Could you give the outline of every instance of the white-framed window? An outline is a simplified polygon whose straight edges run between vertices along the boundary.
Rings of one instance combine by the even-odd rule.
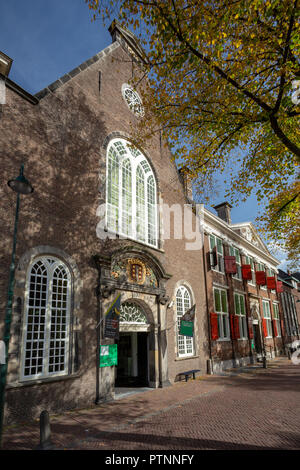
[[[22,364],[21,375],[22,380],[43,378],[60,375],[66,375],[68,371],[69,347],[71,288],[71,277],[68,267],[60,260],[51,256],[44,256],[35,260],[29,268],[25,296],[25,316],[23,330]]]
[[[177,326],[177,349],[179,357],[188,356],[194,356],[194,348],[193,337],[184,336],[179,334],[181,318],[188,309],[191,308],[191,295],[188,289],[184,286],[180,286],[176,292],[176,304]]]
[[[269,301],[262,300],[263,310],[263,316],[266,321],[267,331],[268,337],[272,337],[272,322],[271,318],[270,305]]]
[[[231,246],[230,245],[229,250],[230,256],[235,256],[237,269],[237,273],[232,276],[233,277],[236,279],[241,280],[242,280],[241,261],[240,253],[238,248]]]
[[[277,337],[281,337],[281,326],[279,312],[279,307],[277,303],[273,303],[273,313],[274,319],[276,323],[277,333]]]
[[[125,83],[124,83],[121,88],[122,94],[123,97],[130,110],[137,116],[143,116],[144,114],[144,109],[142,103],[142,101],[139,95],[129,84]]]
[[[213,270],[223,273],[225,272],[224,263],[224,249],[222,239],[216,236],[211,234],[210,236],[209,234],[210,252],[210,264]],[[216,247],[217,257],[217,264],[218,265],[214,266],[213,252],[212,254],[214,247]]]
[[[239,320],[240,338],[244,339],[248,338],[247,325],[247,321],[245,305],[245,299],[244,295],[236,293],[234,293],[234,295],[235,315],[239,316]]]
[[[227,294],[226,290],[214,287],[213,289],[214,295],[214,305],[215,311],[218,315],[218,321],[219,339],[222,340],[226,339],[230,339],[229,319],[228,310]]]
[[[249,284],[254,285],[256,284],[255,271],[255,267],[253,258],[247,255],[245,258],[245,264],[251,265],[251,268],[252,280],[248,280]]]
[[[147,160],[139,150],[127,141],[121,138],[113,139],[109,144],[107,152],[107,179],[106,222],[107,229],[122,236],[128,237],[156,248],[158,243],[157,230],[157,194],[155,177],[152,170]]]
[[[266,268],[264,264],[262,263],[258,263],[257,266],[257,271],[266,271]],[[264,290],[268,289],[267,288],[266,285],[260,285],[259,287]]]

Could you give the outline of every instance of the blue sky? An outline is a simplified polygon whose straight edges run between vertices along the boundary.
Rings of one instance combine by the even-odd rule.
[[[0,49],[14,60],[9,77],[33,95],[107,46],[111,43],[111,36],[100,20],[91,23],[91,14],[84,0],[11,0],[7,1],[2,0],[0,4]],[[251,196],[246,202],[232,208],[232,223],[254,221],[258,213],[258,206],[255,196]],[[216,193],[211,201],[211,205],[215,205],[224,201],[224,177],[219,177],[216,182]]]

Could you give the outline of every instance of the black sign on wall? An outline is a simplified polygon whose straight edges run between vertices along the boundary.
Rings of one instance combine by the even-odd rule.
[[[119,328],[120,312],[121,298],[121,294],[119,294],[105,314],[105,320],[104,337],[106,338],[119,339]]]

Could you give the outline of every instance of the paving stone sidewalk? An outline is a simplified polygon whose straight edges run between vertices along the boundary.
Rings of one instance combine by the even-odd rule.
[[[178,383],[164,389],[157,389],[141,393],[83,410],[78,410],[50,417],[52,437],[56,449],[144,449],[225,449],[287,448],[300,449],[300,410],[299,405],[300,379],[300,367],[293,365],[287,358],[278,358],[268,363],[268,368],[264,370],[260,364],[230,371],[224,375],[202,376],[196,379]],[[9,426],[4,429],[3,440],[3,449],[35,449],[39,442],[39,421],[18,426]]]

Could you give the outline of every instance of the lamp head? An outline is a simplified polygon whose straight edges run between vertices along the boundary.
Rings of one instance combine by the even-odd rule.
[[[23,194],[28,194],[32,193],[34,189],[33,188],[29,182],[24,176],[23,173],[24,165],[22,164],[20,169],[20,173],[18,177],[14,179],[8,181],[8,186],[13,190],[18,193]]]

